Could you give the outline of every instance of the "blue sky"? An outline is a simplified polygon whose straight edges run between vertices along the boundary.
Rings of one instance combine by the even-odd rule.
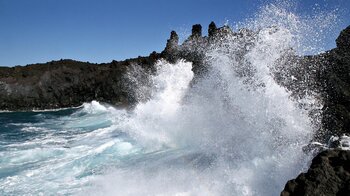
[[[259,7],[269,1],[257,0],[181,0],[174,1],[162,0],[127,0],[123,1],[101,0],[0,0],[0,66],[6,66],[23,65],[61,59],[72,59],[99,63],[128,58],[147,55],[153,51],[162,51],[169,36],[171,30],[177,30],[180,36],[191,30],[192,24],[201,23],[205,28],[211,21],[215,21],[218,25],[224,24],[227,19],[231,23],[239,22],[253,15]],[[327,11],[339,6],[342,10],[337,28],[335,33],[327,37],[327,48],[335,47],[334,41],[340,30],[350,24],[350,0],[297,0],[297,11],[306,15],[316,3],[322,5],[321,8]]]

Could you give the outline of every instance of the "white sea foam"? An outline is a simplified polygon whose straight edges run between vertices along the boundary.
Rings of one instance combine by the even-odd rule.
[[[298,103],[290,99],[290,94],[274,80],[273,73],[278,59],[292,48],[296,48],[297,52],[304,53],[317,46],[304,45],[310,37],[306,35],[322,23],[321,28],[327,27],[336,17],[331,12],[324,22],[311,17],[315,23],[308,30],[305,24],[311,21],[292,13],[285,8],[271,4],[261,9],[256,20],[249,21],[246,25],[250,28],[258,30],[254,44],[243,57],[245,61],[240,61],[234,58],[239,48],[243,48],[238,38],[229,38],[224,44],[214,47],[205,54],[210,67],[207,75],[197,81],[191,89],[187,88],[193,76],[189,64],[182,61],[172,64],[162,61],[158,64],[161,68],[155,79],[156,90],[153,98],[147,102],[139,104],[132,113],[119,123],[120,129],[124,130],[148,152],[160,152],[156,154],[144,154],[146,159],[134,159],[133,166],[113,169],[109,174],[95,179],[93,188],[87,192],[92,195],[278,195],[288,179],[295,177],[299,172],[305,169],[311,157],[302,151],[302,147],[310,142],[313,134],[313,129],[307,113],[307,108],[299,108]],[[237,71],[251,71],[250,76],[238,76]],[[298,101],[313,102],[313,96]],[[315,39],[319,39],[318,33],[313,35]],[[170,152],[169,149],[178,149]]]

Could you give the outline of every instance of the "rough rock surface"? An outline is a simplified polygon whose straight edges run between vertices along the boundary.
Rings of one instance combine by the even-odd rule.
[[[346,196],[350,195],[350,151],[338,150],[328,150],[320,153],[312,160],[312,164],[307,172],[301,174],[295,179],[288,181],[284,189],[281,194],[281,196],[301,196],[305,195],[310,196]]]
[[[345,133],[350,134],[350,26],[341,32],[339,36],[336,41],[338,47],[326,53],[327,62],[324,68],[322,73],[323,77],[320,83],[323,82],[323,86],[325,93],[324,97],[326,97],[324,107],[324,113],[323,124],[325,128],[328,132],[335,133],[339,135]]]
[[[28,65],[23,67],[18,66],[14,67],[4,67],[0,68],[0,110],[23,110],[60,108],[78,106],[85,102],[94,100],[111,103],[117,105],[130,105],[136,101],[133,90],[130,87],[131,83],[125,75],[129,67],[135,64],[139,65],[145,70],[152,72],[154,63],[159,59],[159,54],[153,53],[148,57],[141,57],[120,62],[116,61],[104,64],[94,64],[69,60],[52,61],[47,63],[41,64]]]

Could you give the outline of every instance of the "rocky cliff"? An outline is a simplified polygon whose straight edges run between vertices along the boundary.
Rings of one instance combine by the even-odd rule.
[[[309,170],[305,173],[300,174],[297,178],[292,180],[288,181],[284,189],[281,194],[281,196],[300,196],[304,195],[311,196],[348,196],[350,193],[350,151],[336,150],[328,150],[320,153],[313,159]]]
[[[156,53],[152,53],[150,56],[122,61],[113,61],[110,63],[98,64],[94,64],[86,62],[80,62],[72,60],[66,60],[52,61],[47,63],[28,65],[23,67],[19,66],[9,68],[5,67],[0,68],[0,110],[19,110],[48,109],[77,106],[89,101],[96,100],[117,105],[130,105],[136,101],[132,88],[130,88],[128,79],[125,74],[130,67],[134,65],[140,66],[146,71],[152,72],[154,63],[161,57]]]

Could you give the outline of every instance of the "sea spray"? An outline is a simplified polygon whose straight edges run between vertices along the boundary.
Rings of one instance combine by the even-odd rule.
[[[285,9],[271,4],[263,8],[256,21],[249,21],[246,26],[256,31],[240,31],[240,34],[228,34],[225,38],[215,42],[205,53],[205,62],[209,67],[207,72],[202,75],[187,92],[182,102],[178,101],[183,97],[183,93],[166,93],[170,86],[186,83],[183,79],[192,72],[186,67],[180,72],[167,72],[168,76],[157,75],[158,78],[167,77],[172,78],[177,73],[177,81],[171,80],[163,81],[168,88],[158,91],[151,100],[145,103],[140,103],[130,117],[131,126],[133,131],[133,135],[144,148],[153,150],[146,159],[143,157],[135,160],[133,167],[118,169],[96,181],[95,186],[103,189],[92,193],[132,195],[278,195],[287,180],[304,169],[311,157],[302,151],[302,147],[311,141],[314,130],[308,115],[310,107],[300,107],[300,102],[314,106],[314,97],[303,97],[298,100],[292,99],[289,92],[275,81],[274,73],[280,68],[281,58],[290,53],[292,48],[296,49],[294,55],[305,52],[310,49],[305,40],[311,37],[305,37],[313,28],[306,29],[306,20]],[[329,24],[336,18],[330,13],[325,22]],[[167,101],[158,98],[166,94]],[[181,67],[182,61],[172,65]],[[169,63],[162,62],[169,70]],[[141,109],[151,107],[155,110]],[[315,33],[315,39],[320,37]],[[247,40],[253,43],[247,45]]]

